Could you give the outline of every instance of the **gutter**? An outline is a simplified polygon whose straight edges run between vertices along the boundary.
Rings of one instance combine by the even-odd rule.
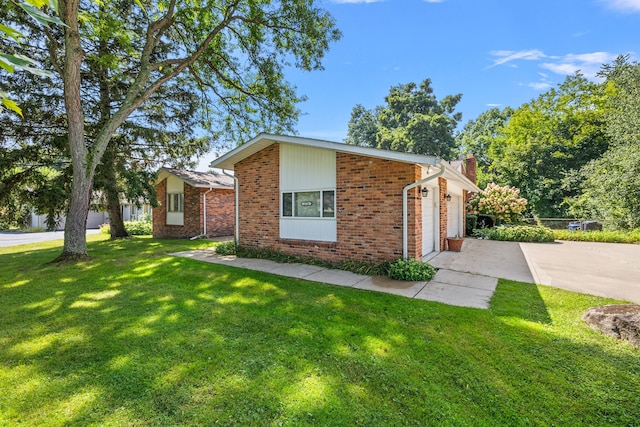
[[[235,194],[235,244],[238,245],[239,241],[239,192],[238,179],[234,175],[230,174],[224,169],[222,169],[223,174],[230,177],[234,180]]]
[[[445,165],[441,163],[437,166],[440,166],[440,171],[433,175],[427,177],[421,180],[409,184],[403,188],[402,198],[403,218],[403,259],[407,259],[408,255],[408,191],[418,186],[436,178],[444,174],[445,170]]]
[[[190,240],[195,240],[207,236],[207,226],[206,205],[207,207],[206,200],[206,195],[214,189],[210,187],[204,194],[203,192],[203,231],[200,235],[190,238]]]

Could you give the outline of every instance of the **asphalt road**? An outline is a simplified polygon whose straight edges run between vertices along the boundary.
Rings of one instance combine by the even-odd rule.
[[[30,233],[24,232],[0,232],[0,247],[5,247],[54,240],[62,240],[64,237],[64,231],[53,231],[51,232],[38,232]],[[87,235],[93,234],[97,234],[101,231],[98,229],[87,230]]]

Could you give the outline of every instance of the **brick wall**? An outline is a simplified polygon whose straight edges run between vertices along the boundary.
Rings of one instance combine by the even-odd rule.
[[[415,165],[336,152],[336,200],[337,242],[325,242],[305,241],[279,238],[279,146],[275,144],[235,164],[235,174],[239,181],[240,231],[239,245],[247,247],[278,250],[287,253],[330,261],[338,261],[347,259],[377,261],[398,259],[402,256],[402,187],[420,179],[420,168]],[[408,247],[410,257],[418,257],[422,250],[421,227],[421,198],[416,188],[409,192],[409,205],[408,218],[409,230],[418,229],[415,233],[410,232]]]
[[[469,153],[466,157],[464,163],[464,168],[463,173],[472,183],[476,184],[477,182],[476,175],[477,161],[473,154]]]
[[[446,195],[448,194],[447,184],[447,180],[441,177],[438,178],[439,194],[439,220],[440,242],[440,251],[446,250],[446,239],[448,232],[447,228],[448,224],[447,220],[448,210],[448,203],[446,199]]]
[[[248,157],[235,165],[235,175],[238,179],[239,209],[239,245],[254,248],[274,248],[279,239],[279,206],[280,202],[279,189],[279,144],[274,144]]]
[[[188,238],[200,235],[203,231],[203,201],[202,194],[209,189],[203,188],[196,188],[184,182],[184,225],[166,225],[166,178],[156,186],[156,190],[159,203],[158,207],[153,209],[153,236],[160,238]],[[233,235],[235,218],[234,213],[234,190],[215,189],[207,194],[207,233],[208,237],[219,236],[228,236]]]
[[[165,230],[166,224],[166,219],[167,215],[165,203],[166,204],[167,191],[166,193],[167,180],[165,179],[156,185],[156,190],[157,196],[158,206],[152,209],[152,213],[153,237],[164,237]]]
[[[205,195],[207,206],[206,212],[207,222],[207,237],[234,236],[235,214],[235,193],[234,189],[213,189]],[[204,202],[202,195],[209,190],[206,188],[200,188],[200,194],[201,206]]]
[[[420,166],[344,153],[337,153],[336,158],[337,213],[338,251],[343,258],[370,260],[392,260],[402,257],[402,191],[403,187],[421,178]],[[415,231],[417,226],[421,225],[421,197],[415,188],[408,193],[408,225],[409,229],[408,252],[409,257],[420,256],[422,243],[421,231]]]

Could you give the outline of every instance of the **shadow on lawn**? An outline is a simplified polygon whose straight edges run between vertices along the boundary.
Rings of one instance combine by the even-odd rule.
[[[606,415],[611,423],[623,425],[640,405],[636,391],[640,374],[635,355],[613,351],[591,339],[576,340],[557,334],[536,286],[501,281],[489,311],[467,309],[291,279],[162,255],[179,249],[177,242],[135,241],[100,243],[91,262],[59,268],[37,266],[14,274],[12,280],[20,285],[0,287],[3,303],[8,309],[1,322],[2,385],[13,384],[4,405],[8,423],[20,421],[36,425],[60,416],[59,424],[214,424],[240,425],[287,424],[363,425],[436,424],[527,424],[527,419],[542,424],[585,424]],[[616,384],[621,401],[615,404],[599,387]],[[585,381],[595,375],[604,380]]]
[[[551,324],[552,322],[545,303],[540,293],[537,285],[528,283],[502,280],[496,290],[492,298],[490,308],[491,312],[498,316],[511,316],[534,322],[545,324]]]

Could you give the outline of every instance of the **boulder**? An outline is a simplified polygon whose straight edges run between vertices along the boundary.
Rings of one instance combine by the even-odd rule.
[[[583,320],[593,328],[597,329],[605,334],[619,339],[623,339],[627,340],[636,346],[640,346],[640,305],[634,304],[620,304],[618,305],[608,305],[589,308],[583,316]]]

